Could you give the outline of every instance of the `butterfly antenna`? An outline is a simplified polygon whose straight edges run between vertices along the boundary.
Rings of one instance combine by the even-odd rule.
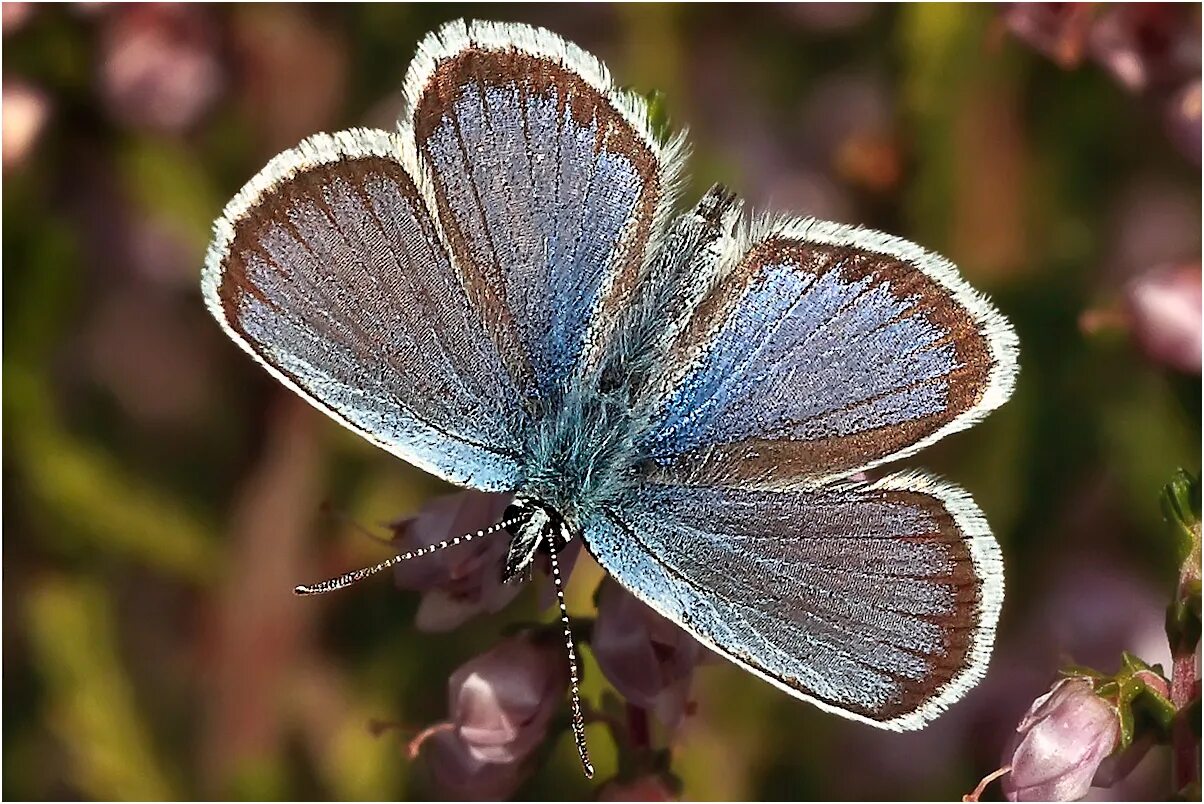
[[[350,586],[363,579],[410,559],[417,558],[485,536],[519,523],[520,517],[514,517],[469,534],[462,535],[405,553],[394,556],[373,566],[352,571],[314,585],[297,585],[293,592],[298,595],[311,595],[332,592]]]
[[[549,550],[550,564],[562,621],[569,664],[571,703],[572,727],[577,749],[587,778],[593,779],[594,768],[590,759],[585,737],[584,722],[579,692],[579,677],[577,660],[563,588],[562,579],[555,550]]]

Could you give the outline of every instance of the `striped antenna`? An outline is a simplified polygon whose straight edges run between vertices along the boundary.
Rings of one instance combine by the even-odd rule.
[[[410,559],[417,558],[485,536],[519,523],[521,518],[513,517],[478,531],[449,539],[399,555],[394,556],[373,566],[359,569],[314,585],[297,585],[293,591],[298,595],[311,595],[331,592],[348,587],[363,579]]]
[[[577,660],[556,552],[554,548],[549,551],[550,564],[564,629],[565,643],[569,660],[572,725],[573,734],[586,777],[592,779],[594,775],[594,768],[590,759],[586,743],[582,710],[579,693],[579,677]]]

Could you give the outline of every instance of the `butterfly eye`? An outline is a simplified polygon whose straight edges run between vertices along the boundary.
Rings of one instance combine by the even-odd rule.
[[[503,521],[510,523],[504,530],[513,537],[518,536],[519,532],[528,524],[534,512],[520,501],[517,501],[506,507],[503,516]]]
[[[624,379],[624,367],[616,364],[610,364],[604,370],[599,380],[598,391],[603,394],[611,394],[619,388]]]
[[[657,468],[657,463],[651,459],[644,459],[635,464],[632,471],[637,477],[644,478],[650,476]]]

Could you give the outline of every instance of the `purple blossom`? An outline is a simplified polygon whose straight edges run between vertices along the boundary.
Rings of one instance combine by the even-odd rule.
[[[1202,103],[1201,80],[1197,77],[1172,94],[1166,102],[1164,117],[1166,129],[1169,137],[1182,154],[1198,166],[1201,164],[1201,137]]]
[[[5,75],[3,83],[3,147],[2,151],[3,167],[5,171],[22,166],[28,161],[41,137],[51,114],[51,102],[49,96],[39,86],[18,77]],[[5,3],[5,13],[10,5]]]
[[[1201,266],[1197,263],[1159,267],[1136,278],[1126,287],[1126,302],[1134,338],[1145,353],[1154,361],[1181,371],[1196,374],[1201,372],[1202,295],[1201,286]]]
[[[487,762],[477,758],[455,732],[448,728],[436,729],[423,734],[420,743],[424,762],[434,784],[450,797],[462,800],[502,800],[512,796],[526,776],[525,769],[521,764]]]
[[[1003,13],[1003,21],[1012,34],[1062,67],[1067,69],[1079,66],[1085,53],[1087,37],[1094,10],[1086,4],[1068,3],[1008,3]]]
[[[399,564],[393,569],[397,587],[424,593],[416,617],[416,627],[425,632],[446,632],[454,629],[478,614],[499,612],[519,594],[522,585],[502,583],[502,570],[509,538],[503,531]],[[499,521],[510,500],[509,495],[464,491],[439,497],[427,503],[416,516],[393,523],[394,543],[399,551],[409,551],[483,529]]]
[[[598,611],[591,642],[593,652],[605,676],[630,703],[653,712],[666,726],[675,727],[688,710],[690,683],[693,669],[705,655],[705,649],[687,633],[655,612],[612,581],[605,580],[599,595]]]
[[[482,762],[505,763],[521,761],[545,738],[550,720],[563,704],[567,683],[567,671],[562,643],[555,641],[540,644],[526,637],[513,637],[502,641],[485,653],[470,660],[455,671],[449,681],[450,711],[456,734],[474,758]]]
[[[131,126],[167,132],[178,132],[190,128],[219,96],[224,80],[223,70],[218,54],[218,37],[207,12],[198,7],[172,4],[117,6],[108,11],[103,22],[100,44],[100,87],[110,112],[119,120]]]
[[[16,33],[24,27],[38,10],[37,4],[30,2],[4,2],[0,8],[0,27],[5,37]]]
[[[429,726],[410,743],[410,757],[422,755],[435,783],[447,794],[464,799],[498,799],[508,797],[525,778],[532,752],[546,739],[550,720],[563,704],[568,674],[560,641],[542,642],[526,635],[504,639],[488,651],[468,661],[452,673],[448,684],[450,720]]]
[[[1086,795],[1099,766],[1118,746],[1120,735],[1117,707],[1095,694],[1091,681],[1083,678],[1068,678],[1057,682],[1050,691],[1035,701],[1017,728],[1016,734],[1003,762],[1012,770],[1003,779],[1004,792],[1010,801],[1055,800],[1078,800]]]
[[[1121,84],[1133,92],[1176,85],[1200,69],[1198,16],[1193,20],[1187,7],[1179,8],[1166,4],[1128,4],[1116,4],[1102,12],[1091,28],[1089,46],[1091,56]]]
[[[628,780],[615,779],[603,784],[598,793],[598,801],[677,801],[678,797],[673,788],[661,775],[647,774]]]

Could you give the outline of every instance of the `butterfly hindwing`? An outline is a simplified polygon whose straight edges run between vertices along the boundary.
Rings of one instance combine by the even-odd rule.
[[[894,730],[919,728],[963,694],[984,672],[1002,599],[1002,566],[997,547],[973,501],[961,490],[915,475],[894,475],[872,484],[849,483],[814,489],[776,491],[648,483],[633,491],[623,505],[588,524],[584,536],[591,553],[610,574],[651,607],[674,621],[717,652],[791,693],[833,711]]]
[[[519,437],[527,424],[509,402],[518,394],[510,374],[461,285],[419,187],[412,151],[398,135],[361,129],[314,137],[275,158],[232,200],[216,224],[202,280],[207,305],[232,338],[280,379],[320,409],[379,446],[449,481],[488,490],[512,489],[519,481]]]
[[[411,133],[430,173],[434,197],[453,257],[464,273],[466,288],[527,395],[555,401],[581,367],[598,359],[598,351],[611,334],[617,311],[632,300],[642,267],[671,210],[683,138],[662,145],[653,134],[644,100],[615,88],[605,67],[588,53],[546,31],[519,25],[456,21],[423,40],[406,81],[407,108],[401,125]]]
[[[657,421],[643,447],[669,478],[690,482],[775,487],[819,483],[913,453],[924,445],[973,423],[1006,399],[1015,380],[1015,337],[1007,322],[960,278],[951,263],[910,243],[872,231],[812,220],[781,220],[760,225],[750,238],[731,237],[726,267],[698,303],[664,356]]]

